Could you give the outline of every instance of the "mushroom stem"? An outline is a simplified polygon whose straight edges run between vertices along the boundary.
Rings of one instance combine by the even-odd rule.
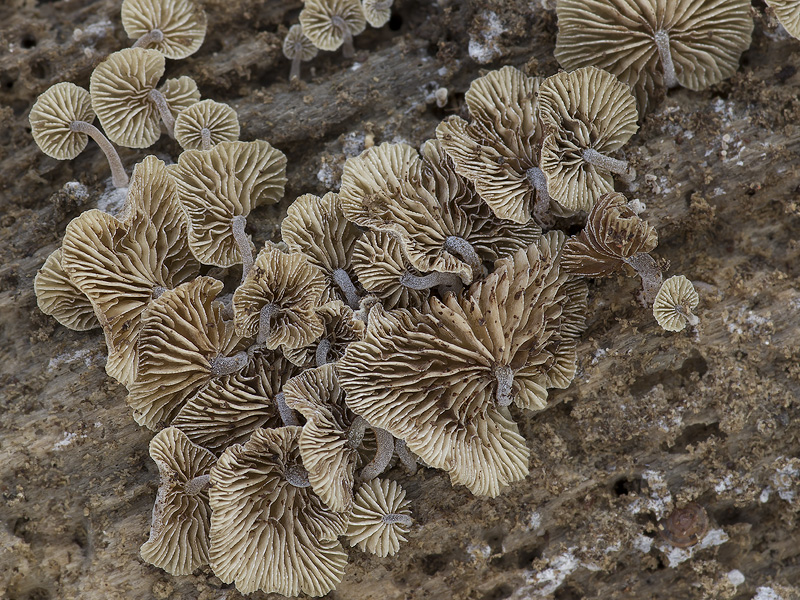
[[[403,465],[404,465],[412,476],[417,471],[417,461],[415,456],[410,451],[405,441],[399,438],[395,439],[395,452]]]
[[[211,133],[209,127],[203,127],[200,132],[201,138],[201,146],[202,150],[209,150],[212,146]]]
[[[407,515],[400,514],[394,513],[390,513],[382,516],[381,520],[382,520],[384,524],[401,524],[410,527],[413,523],[412,519]]]
[[[164,95],[157,89],[151,89],[148,95],[157,108],[169,136],[174,139],[174,127],[175,119],[171,111]]]
[[[352,58],[355,54],[352,34],[344,19],[340,16],[334,16],[331,21],[334,27],[338,29],[343,34],[342,49],[343,58]]]
[[[356,417],[350,426],[347,434],[349,446],[354,449],[358,448],[362,443],[368,423],[362,416],[356,416]]]
[[[494,374],[497,382],[496,397],[498,406],[508,406],[512,403],[513,397],[513,391],[514,371],[508,366],[500,366],[495,369]]]
[[[387,431],[383,429],[375,427],[370,427],[375,434],[377,442],[377,449],[374,458],[361,470],[361,477],[366,480],[373,479],[382,473],[387,467],[394,453],[394,437]]]
[[[330,351],[331,347],[331,342],[326,338],[320,341],[317,347],[315,355],[316,366],[320,367],[328,363],[328,355]]]
[[[359,309],[360,298],[354,285],[350,277],[347,272],[340,268],[334,270],[332,278],[333,280],[345,296],[348,306],[354,310]]]
[[[424,276],[416,276],[406,270],[400,278],[400,284],[409,288],[416,290],[423,290],[438,286],[442,286],[447,289],[459,289],[462,283],[460,278],[457,274],[449,273],[433,272]]]
[[[532,167],[526,170],[527,179],[537,192],[533,208],[533,216],[537,223],[543,226],[547,225],[552,226],[553,220],[550,210],[551,197],[548,190],[547,179],[540,167]]]
[[[243,283],[253,266],[254,262],[249,239],[245,232],[246,216],[238,215],[233,217],[231,224],[232,234],[239,250],[242,261],[243,269],[241,282]]]
[[[298,419],[292,408],[289,407],[285,400],[284,392],[279,392],[274,399],[280,416],[284,426],[299,426],[300,424]]]
[[[204,491],[210,487],[210,474],[198,476],[188,481],[185,487],[185,490],[188,495],[193,496],[197,495]]]
[[[658,51],[660,60],[662,67],[664,79],[664,85],[669,89],[679,85],[676,75],[675,68],[671,53],[669,33],[663,30],[655,32],[654,38]]]
[[[687,306],[681,305],[676,305],[675,309],[687,322],[690,326],[695,327],[698,325],[699,321],[698,317],[692,313],[691,309]]]
[[[163,286],[158,285],[153,287],[152,294],[152,299],[154,300],[159,298],[163,293],[167,291],[168,288],[167,288]]]
[[[249,354],[245,351],[241,351],[230,357],[220,355],[216,356],[210,363],[211,369],[211,374],[215,377],[220,377],[233,374],[244,368],[249,363]]]
[[[129,183],[129,179],[121,162],[119,155],[113,145],[99,129],[93,125],[85,121],[72,121],[70,124],[70,130],[75,132],[84,133],[93,139],[98,145],[105,155],[109,164],[112,175],[112,182],[116,188],[127,188]]]
[[[457,256],[466,263],[474,270],[479,270],[482,266],[482,262],[472,244],[462,237],[456,236],[448,236],[445,240],[443,247],[446,251]]]
[[[279,310],[279,306],[274,303],[269,303],[261,308],[259,320],[259,331],[258,331],[256,343],[260,346],[265,344],[270,334],[271,328],[271,319]]]
[[[292,59],[291,64],[289,81],[291,82],[296,79],[300,79],[301,67],[301,62],[302,44],[298,44],[295,50],[296,54]]]
[[[375,306],[381,303],[379,297],[372,295],[368,295],[363,298],[360,303],[359,308],[354,314],[354,318],[363,321],[367,326],[369,323],[369,314],[371,309]]]
[[[132,48],[147,48],[150,44],[159,43],[163,41],[164,37],[163,33],[160,29],[156,28],[143,35],[133,44]]]
[[[285,470],[284,474],[287,481],[289,483],[295,487],[302,488],[310,487],[310,483],[307,470],[298,465],[291,465]]]
[[[592,148],[583,151],[582,158],[587,162],[595,166],[619,175],[623,181],[630,183],[635,179],[636,174],[635,169],[629,166],[627,162],[605,156]]]
[[[647,306],[652,306],[663,281],[663,277],[662,272],[655,260],[648,253],[638,253],[624,260],[625,262],[636,270],[642,281],[643,291],[643,299]]]

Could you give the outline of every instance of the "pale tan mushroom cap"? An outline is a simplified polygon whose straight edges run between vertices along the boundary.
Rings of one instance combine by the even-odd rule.
[[[224,141],[237,141],[240,134],[240,127],[236,111],[226,104],[209,100],[200,101],[185,109],[177,116],[174,129],[175,138],[184,150],[203,150],[203,129],[207,130],[211,145],[215,145]]]
[[[388,515],[400,515],[410,519],[411,513],[410,502],[405,499],[406,493],[396,481],[376,478],[362,484],[357,490],[346,535],[350,544],[381,557],[393,555],[399,550],[400,543],[406,541],[406,535],[411,528],[405,523],[394,521],[390,516],[388,524],[384,519]]]
[[[353,37],[363,32],[367,26],[363,10],[359,0],[307,0],[304,7],[299,16],[299,20],[304,33],[318,49],[329,51],[335,51],[341,46],[344,40],[344,32],[334,25],[334,18],[341,18]]]
[[[193,253],[204,264],[229,267],[242,262],[241,255],[233,235],[231,221],[236,216],[247,216],[254,207],[262,203],[271,204],[277,202],[283,195],[286,179],[286,156],[263,140],[250,142],[221,142],[209,150],[188,150],[182,153],[177,164],[170,167],[170,171],[177,181],[180,203],[189,221],[189,243]]]
[[[90,78],[90,90],[93,108],[104,130],[111,141],[122,146],[134,148],[147,148],[156,142],[161,134],[161,121],[157,108],[148,95],[151,90],[155,88],[165,69],[165,56],[158,51],[139,48],[128,48],[113,53],[95,68]]]
[[[229,447],[218,460],[211,473],[211,564],[215,574],[226,583],[235,582],[237,589],[246,594],[258,590],[296,597],[301,591],[313,596],[320,596],[332,590],[343,576],[347,556],[337,539],[346,529],[348,516],[330,510],[309,487],[296,487],[286,480],[302,468],[299,446],[300,427],[286,427],[272,430],[257,429],[246,443]]]
[[[88,298],[70,279],[61,264],[61,247],[50,254],[34,279],[34,288],[37,299],[37,304],[42,312],[53,317],[61,324],[70,329],[78,331],[86,331],[100,326],[91,302]]]
[[[196,52],[202,44],[205,37],[207,24],[205,12],[190,0],[123,0],[121,11],[122,24],[130,39],[136,39],[157,29],[163,33],[163,41],[154,42],[147,47],[160,51],[167,58],[178,60],[185,58]]]
[[[70,82],[61,82],[52,86],[38,97],[31,110],[29,120],[34,141],[45,154],[59,160],[71,160],[84,150],[88,142],[88,137],[85,133],[75,132],[70,129],[70,124],[75,121],[94,122],[95,116],[91,103],[91,97],[88,91]]]
[[[692,311],[699,304],[699,297],[691,281],[681,274],[666,279],[657,293],[653,307],[653,313],[660,326],[665,330],[675,332],[683,330],[693,317]]]
[[[800,4],[794,0],[765,0],[766,4],[772,8],[779,21],[791,36],[800,39]]]
[[[216,460],[215,456],[207,450],[190,442],[188,438],[176,428],[170,427],[158,433],[150,443],[149,452],[159,469],[160,483],[152,517],[150,537],[141,547],[140,554],[143,560],[174,575],[187,575],[209,562],[209,536],[211,515],[207,489],[194,493],[187,485],[195,478],[209,474]]]
[[[178,78],[167,79],[158,89],[163,94],[172,115],[175,119],[184,111],[200,102],[200,94],[195,80],[188,76],[182,76]]]
[[[295,58],[299,51],[300,60],[304,62],[312,59],[318,55],[318,49],[304,33],[301,24],[293,24],[290,28],[283,42],[282,48],[284,56],[291,60]]]
[[[316,367],[316,352],[320,343],[324,341],[329,345],[327,358],[328,362],[335,362],[343,356],[347,346],[354,341],[363,339],[365,332],[365,322],[355,317],[354,311],[340,300],[334,300],[326,302],[316,309],[316,313],[323,323],[323,331],[319,340],[315,340],[312,344],[295,349],[282,348],[283,353],[287,360],[300,367]]]
[[[259,331],[261,309],[268,304],[277,304],[277,313],[271,317],[270,332],[265,342],[268,349],[275,349],[280,346],[293,349],[309,345],[321,336],[324,330],[322,321],[316,313],[316,308],[320,306],[325,283],[322,271],[310,263],[303,253],[285,253],[268,243],[259,253],[253,267],[244,282],[234,292],[233,303],[236,327],[242,336],[255,337]]]
[[[610,172],[597,168],[582,158],[583,152],[590,149],[606,155],[622,147],[637,130],[637,118],[636,101],[629,88],[610,73],[594,67],[585,67],[569,73],[562,72],[546,79],[539,88],[539,114],[544,127],[551,133],[546,137],[541,151],[540,166],[546,177],[550,196],[570,212],[588,211],[600,195],[614,191],[613,178]]]
[[[362,7],[367,23],[374,28],[379,28],[384,26],[391,18],[391,8],[394,0],[362,0]]]

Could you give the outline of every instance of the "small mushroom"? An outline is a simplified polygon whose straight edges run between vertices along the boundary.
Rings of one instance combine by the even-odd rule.
[[[184,150],[208,150],[214,145],[224,141],[237,141],[240,134],[240,127],[236,111],[226,104],[208,100],[203,100],[195,103],[180,112],[175,121],[174,131],[176,140]]]
[[[301,62],[306,62],[316,57],[318,53],[318,49],[303,32],[302,25],[296,24],[291,26],[283,43],[282,48],[284,56],[291,61],[290,75],[289,77],[290,81],[300,78]]]
[[[691,502],[681,508],[673,510],[659,525],[660,536],[671,545],[677,548],[687,548],[695,545],[704,538],[709,528],[709,520],[706,510],[697,503]]]
[[[405,537],[413,523],[409,501],[405,499],[406,493],[398,483],[392,480],[376,478],[361,485],[356,493],[346,535],[350,544],[381,557],[394,555],[399,549],[400,543],[406,541]]]
[[[121,11],[122,25],[129,37],[136,40],[133,48],[151,48],[160,52],[167,58],[178,60],[186,58],[196,52],[202,44],[206,33],[206,13],[190,0],[123,0]]]
[[[177,78],[167,79],[158,89],[163,95],[170,113],[173,119],[177,119],[180,113],[184,111],[200,101],[200,93],[194,80],[188,76],[182,76]]]
[[[800,39],[800,5],[794,0],[765,0],[766,4],[771,8],[778,20],[790,35],[797,39]]]
[[[295,349],[283,348],[283,355],[293,364],[303,367],[318,367],[339,360],[344,353],[348,344],[352,342],[363,338],[365,327],[364,322],[356,318],[354,311],[341,301],[336,300],[325,303],[316,309],[317,316],[322,320],[324,329],[319,340],[315,340],[312,344]]]
[[[53,317],[61,324],[70,329],[78,331],[86,331],[100,326],[91,302],[71,280],[61,265],[61,247],[50,254],[42,267],[34,278],[34,288],[37,299],[37,304],[42,312]]]
[[[379,28],[384,26],[391,18],[391,8],[394,0],[362,0],[362,6],[367,23],[374,28]]]
[[[209,562],[209,536],[211,512],[209,505],[208,492],[210,472],[217,459],[210,451],[192,443],[179,429],[171,427],[160,431],[150,442],[149,451],[159,470],[159,487],[153,511],[149,539],[141,546],[140,553],[143,560],[174,575],[187,575]]]
[[[111,168],[113,185],[118,188],[127,188],[129,180],[116,150],[99,129],[92,124],[96,115],[92,108],[90,92],[70,82],[63,82],[54,85],[38,97],[31,110],[29,120],[33,137],[36,143],[45,154],[59,160],[71,160],[84,150],[90,137],[96,142],[105,155]]]
[[[334,51],[342,46],[344,58],[350,58],[354,57],[353,37],[363,32],[366,27],[366,22],[363,9],[359,0],[306,0],[305,5],[299,16],[299,20],[304,33],[318,49],[329,51]]]
[[[687,325],[696,326],[700,320],[691,312],[699,304],[699,297],[691,281],[681,274],[666,279],[656,295],[653,305],[653,313],[660,326],[667,331],[677,332],[683,330]]]

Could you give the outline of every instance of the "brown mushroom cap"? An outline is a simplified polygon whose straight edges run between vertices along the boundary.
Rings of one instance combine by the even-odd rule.
[[[367,23],[374,28],[379,28],[385,25],[391,19],[391,8],[394,0],[362,0],[362,7]]]
[[[691,312],[699,304],[699,297],[691,281],[681,274],[669,278],[664,281],[655,299],[653,306],[653,313],[660,326],[665,330],[675,332],[683,330],[688,323],[696,324],[698,320]]]
[[[240,127],[236,111],[226,104],[207,99],[196,103],[183,110],[176,118],[174,131],[176,140],[184,150],[207,150],[214,145],[224,141],[237,141],[240,134]],[[208,141],[209,147],[204,147],[204,140]]]
[[[137,40],[158,29],[160,36],[150,36],[145,45],[162,53],[165,57],[177,60],[186,58],[197,51],[202,44],[206,33],[206,16],[204,11],[189,0],[123,0],[121,11],[122,24],[129,37]]]
[[[71,160],[86,148],[89,138],[85,133],[73,131],[70,126],[74,121],[94,122],[95,114],[92,108],[90,92],[70,82],[61,82],[52,86],[38,97],[31,110],[29,117],[32,134],[35,142],[44,153],[59,160]]]
[[[149,451],[159,470],[160,482],[152,518],[150,537],[141,547],[140,554],[143,560],[174,575],[187,575],[209,562],[209,535],[211,514],[207,489],[196,484],[198,478],[208,476],[217,458],[210,452],[194,444],[178,429],[171,427],[158,433],[150,443]]]
[[[398,551],[401,542],[406,542],[405,536],[410,529],[411,515],[410,502],[405,499],[406,493],[398,483],[392,480],[376,478],[362,484],[357,490],[346,534],[349,543],[358,547],[363,551],[368,551],[381,557],[393,555]]]
[[[299,20],[305,34],[318,49],[329,51],[336,51],[345,41],[345,33],[337,23],[337,19],[341,19],[341,25],[349,31],[350,36],[355,36],[363,32],[367,26],[363,10],[359,0],[306,0],[304,7],[299,16]]]
[[[313,596],[319,596],[331,591],[343,576],[347,555],[336,538],[346,530],[347,516],[330,510],[309,487],[303,487],[303,471],[299,447],[300,427],[285,427],[271,430],[257,429],[244,445],[232,445],[221,456],[211,472],[211,564],[215,574],[226,583],[235,582],[237,589],[246,594],[258,590],[296,597],[301,591]]]
[[[766,4],[773,10],[775,15],[789,34],[795,38],[800,39],[800,5],[793,0],[765,0]]]
[[[304,33],[301,24],[293,24],[290,28],[283,42],[282,49],[284,56],[291,60],[295,59],[299,54],[300,61],[309,61],[318,55],[318,49]]]
[[[53,317],[60,323],[66,327],[77,331],[86,331],[100,326],[91,302],[71,280],[61,266],[61,247],[50,254],[44,264],[35,277],[34,286],[38,306],[42,312]]]

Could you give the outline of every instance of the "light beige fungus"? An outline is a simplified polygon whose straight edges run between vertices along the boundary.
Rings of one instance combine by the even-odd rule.
[[[217,576],[226,583],[234,582],[238,590],[246,594],[259,590],[295,597],[302,592],[312,596],[321,596],[332,590],[343,576],[347,556],[337,538],[345,532],[348,516],[330,510],[312,490],[301,461],[299,445],[300,427],[285,427],[271,430],[257,429],[245,444],[231,446],[221,456],[211,472],[211,566]]]
[[[195,81],[190,77],[186,76],[182,76],[178,78],[168,79],[158,88],[163,95],[172,118],[176,119],[181,112],[192,106],[200,101],[200,94]]]
[[[61,265],[61,247],[50,254],[42,267],[34,278],[34,288],[37,299],[37,304],[42,312],[53,317],[61,324],[70,329],[78,331],[86,331],[100,326],[91,302],[81,290],[74,285]]]
[[[159,432],[151,441],[149,451],[159,470],[159,487],[153,511],[149,539],[141,546],[140,553],[143,560],[174,575],[187,575],[209,562],[209,538],[211,511],[209,506],[208,491],[209,473],[217,458],[210,452],[190,442],[186,436],[176,428],[170,427]]]
[[[283,42],[282,49],[284,56],[292,61],[290,72],[290,81],[300,77],[301,62],[306,62],[316,57],[318,53],[318,49],[303,32],[302,25],[296,24],[291,26]]]
[[[781,24],[786,29],[789,34],[800,40],[800,3],[796,0],[765,0],[766,4],[770,7]]]
[[[353,37],[363,32],[366,27],[366,22],[363,10],[359,0],[307,0],[299,16],[299,20],[305,34],[318,49],[329,51],[335,51],[342,46],[344,58],[351,58],[354,54]]]
[[[614,191],[613,172],[626,181],[632,181],[636,172],[624,161],[613,158],[609,154],[622,147],[637,130],[637,117],[636,102],[628,87],[606,71],[588,66],[569,73],[563,72],[548,78],[541,84],[539,92],[539,115],[545,131],[540,158],[540,167],[546,178],[549,195],[569,212],[588,211],[600,195]]]
[[[137,40],[133,47],[151,48],[159,51],[167,58],[178,60],[188,57],[199,49],[205,37],[207,24],[205,12],[190,0],[123,0],[121,11],[122,25],[129,37]]]
[[[354,311],[341,301],[335,300],[325,303],[316,309],[316,314],[322,321],[324,328],[320,338],[309,345],[294,349],[283,348],[283,353],[288,360],[296,365],[303,367],[316,367],[339,360],[343,355],[349,343],[363,338],[365,331],[365,323],[356,317]]]
[[[394,0],[362,0],[362,6],[367,23],[374,28],[379,28],[384,26],[391,18],[391,8]]]
[[[410,502],[405,499],[406,493],[398,483],[392,480],[376,478],[359,486],[355,498],[346,535],[350,544],[370,553],[383,557],[394,555],[399,549],[400,543],[404,542],[412,524]]]
[[[447,295],[443,301],[433,298],[425,312],[414,310],[385,311],[379,306],[372,307],[365,341],[351,343],[336,369],[349,407],[371,424],[388,430],[431,466],[449,471],[453,484],[463,484],[476,494],[496,496],[505,486],[524,477],[528,471],[529,451],[507,407],[513,402],[521,408],[538,410],[545,407],[549,387],[566,387],[575,371],[575,350],[567,351],[583,326],[583,313],[576,305],[585,309],[586,286],[573,281],[560,269],[560,256],[564,235],[551,231],[537,242],[495,263],[495,270],[487,278],[472,285],[465,296]]]
[[[554,54],[563,67],[570,70],[587,66],[595,66],[605,69],[633,88],[639,104],[640,114],[645,114],[650,100],[658,91],[678,85],[694,90],[701,90],[731,76],[737,69],[740,56],[750,46],[753,27],[749,0],[558,0],[557,9],[559,30]]]
[[[176,140],[184,150],[209,150],[212,146],[224,141],[237,141],[240,134],[240,127],[236,111],[226,104],[209,100],[198,101],[180,112],[176,118],[174,131]]]
[[[653,313],[660,326],[665,330],[675,332],[683,330],[687,324],[694,326],[700,321],[691,311],[699,304],[699,297],[692,283],[684,275],[676,275],[665,280],[656,296],[653,306]]]

